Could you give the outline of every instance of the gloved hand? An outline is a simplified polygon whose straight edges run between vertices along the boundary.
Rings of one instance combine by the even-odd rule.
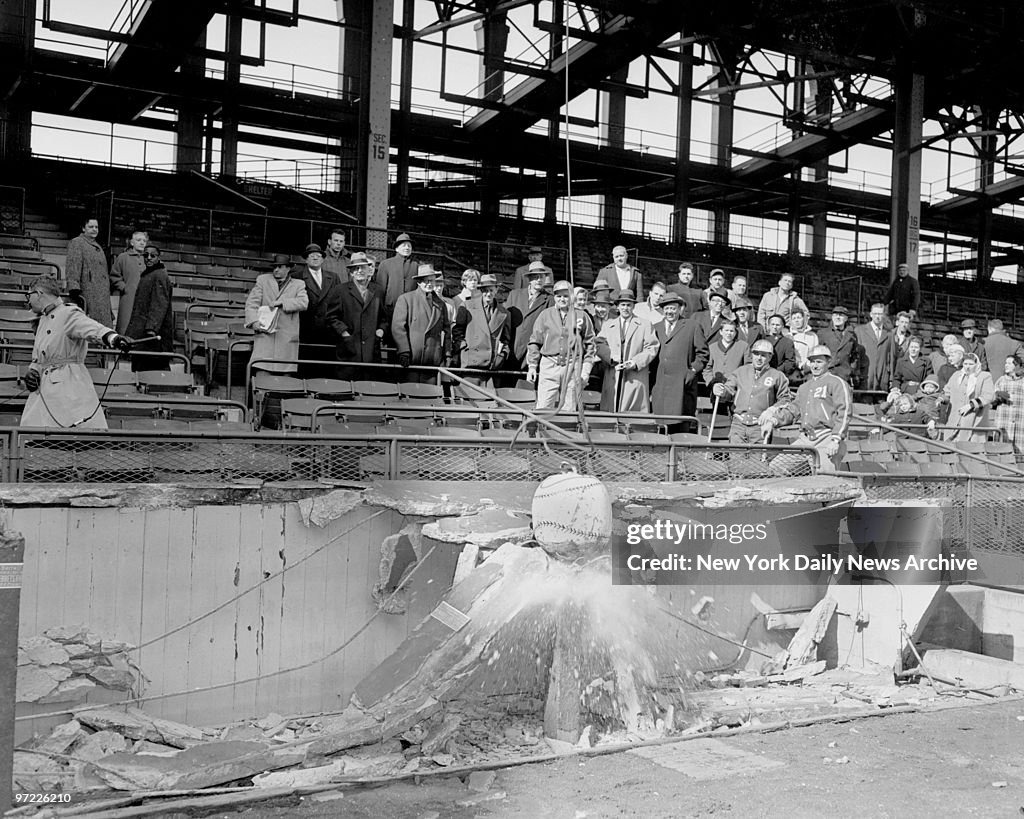
[[[994,393],[994,399],[991,405],[993,409],[1003,404],[1010,404],[1012,403],[1008,392],[999,390]]]
[[[403,367],[409,367],[411,364],[411,353],[407,352],[399,352],[397,358],[399,365]]]
[[[713,395],[719,397],[723,396],[725,392],[725,388],[723,383],[716,383],[712,386],[712,390]]]
[[[69,291],[69,297],[71,301],[83,310],[87,307],[81,289],[73,289]]]
[[[104,338],[104,342],[110,349],[118,349],[124,354],[130,352],[132,345],[131,341],[127,338],[111,331]]]
[[[26,389],[31,392],[35,392],[39,387],[41,380],[41,375],[39,371],[35,369],[29,369],[24,375],[23,379]]]

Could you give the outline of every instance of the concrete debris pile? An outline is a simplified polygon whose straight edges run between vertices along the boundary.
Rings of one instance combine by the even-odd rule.
[[[60,626],[46,630],[42,635],[19,639],[16,700],[21,702],[42,704],[80,702],[97,688],[114,691],[139,693],[143,679],[141,672],[133,663],[129,653],[135,647],[127,643],[104,638],[83,626]]]

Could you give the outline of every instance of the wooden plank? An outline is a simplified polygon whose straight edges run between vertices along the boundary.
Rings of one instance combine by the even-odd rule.
[[[189,620],[192,609],[192,558],[195,516],[195,509],[170,509],[168,522],[167,567],[165,577],[165,630],[176,628]],[[167,637],[162,643],[164,647],[162,673],[162,692],[168,693],[172,692],[187,691],[190,686],[189,665],[194,662],[190,647],[191,639],[190,629],[185,629]],[[188,707],[189,697],[186,693],[175,697],[163,700],[165,717],[182,722],[188,723]]]
[[[19,636],[24,637],[39,633],[38,624],[41,618],[56,608],[63,618],[63,590],[64,564],[67,534],[65,516],[53,513],[44,518],[42,509],[20,507],[10,511],[10,524],[13,529],[22,533],[25,538],[25,546],[22,588],[19,609]],[[56,542],[58,525],[63,525],[63,536],[59,538],[59,560],[47,559],[46,544]]]
[[[69,624],[86,624],[95,631],[91,613],[93,564],[90,548],[94,538],[91,516],[78,509],[67,510],[65,578],[73,579],[79,590],[77,594],[68,594],[63,585],[64,607],[62,619]],[[58,625],[50,617],[44,626]],[[89,590],[85,594],[82,590],[83,586]],[[58,592],[55,588],[53,592],[56,596]]]
[[[925,669],[937,679],[950,682],[964,687],[982,690],[990,690],[1008,686],[1018,690],[1024,690],[1024,664],[953,649],[928,650],[923,659]]]
[[[347,539],[343,539],[326,548],[326,564],[325,575],[330,579],[323,603],[323,619],[326,626],[322,631],[323,636],[321,652],[323,657],[335,650],[346,637],[344,621],[348,595],[349,551]],[[321,668],[324,684],[321,696],[322,710],[326,713],[341,711],[347,705],[350,689],[345,683],[348,660],[348,651],[342,651],[325,660]]]
[[[259,660],[258,664],[261,677],[281,669],[283,578],[275,578],[262,585],[260,593],[260,613],[258,641]],[[279,552],[283,549],[285,526],[283,505],[275,505],[264,510],[264,533],[260,559],[260,570],[265,577],[281,570],[282,564]],[[279,694],[283,689],[281,676],[275,676],[260,680],[257,687],[256,708],[258,714],[263,715],[280,709]]]
[[[195,509],[194,545],[192,552],[192,592],[189,611],[189,620],[202,618],[190,628],[188,685],[190,690],[230,682],[233,676],[234,650],[234,609],[230,606],[210,615],[213,610],[233,596],[233,581],[238,549],[237,542],[239,518],[242,506],[200,506]],[[224,722],[229,716],[233,694],[230,687],[200,693],[189,697],[187,724],[202,725]]]
[[[814,606],[788,646],[789,656],[787,666],[799,666],[814,662],[817,658],[817,648],[824,638],[827,628],[837,608],[837,601],[831,597],[825,597]]]
[[[135,508],[122,508],[117,516],[117,531],[115,547],[115,559],[117,566],[118,585],[113,596],[115,605],[112,638],[138,645],[140,641],[142,610],[144,546],[146,511]]]
[[[168,586],[169,560],[172,509],[150,509],[145,513],[142,546],[141,613],[140,644],[158,637],[167,630],[169,602],[173,593]],[[150,679],[152,692],[164,692],[167,688],[169,671],[166,666],[167,641],[162,640],[139,650],[137,663]],[[147,713],[162,717],[166,716],[166,705],[161,699],[146,704]],[[179,594],[181,589],[175,589],[173,594]],[[179,512],[174,510],[173,515],[180,516]]]
[[[260,672],[259,642],[260,638],[260,588],[242,596],[234,605],[234,637],[235,647],[234,680],[255,678]],[[253,504],[245,507],[239,521],[236,575],[237,581],[232,594],[238,594],[262,581],[261,559],[266,506]],[[257,712],[257,683],[244,683],[233,688],[232,710],[233,718],[240,719],[249,716],[263,716]]]

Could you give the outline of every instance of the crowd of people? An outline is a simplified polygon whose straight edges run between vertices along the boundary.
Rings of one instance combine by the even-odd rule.
[[[902,264],[883,302],[872,305],[868,322],[850,327],[850,311],[842,304],[834,306],[826,326],[816,328],[789,272],[756,303],[749,298],[746,278],[715,269],[699,284],[692,263],[679,264],[676,282],[645,281],[623,246],[616,246],[589,290],[555,278],[541,247],[530,247],[503,302],[497,277],[469,268],[462,273],[457,294],[446,295],[441,272],[415,258],[412,236],[403,232],[394,239],[393,254],[379,263],[364,252],[348,252],[344,229],[331,230],[326,247],[309,243],[296,267],[284,253],[274,257],[272,272],[259,275],[246,301],[244,322],[254,331],[253,366],[268,371],[314,377],[352,376],[353,363],[380,365],[385,344],[395,350],[391,362],[410,369],[402,379],[432,381],[438,366],[461,368],[467,381],[482,386],[508,385],[510,374],[523,375],[536,385],[536,409],[575,409],[583,389],[599,390],[602,411],[667,416],[693,416],[702,393],[714,401],[716,411],[731,418],[730,440],[736,443],[770,442],[775,426],[799,423],[803,438],[836,465],[840,464],[856,389],[877,396],[882,420],[925,425],[933,437],[964,441],[985,434],[978,429],[999,426],[1018,447],[1024,447],[1024,346],[1007,335],[1000,321],[990,320],[983,340],[973,319],[963,320],[960,334],[943,337],[940,350],[927,351],[913,327],[920,309],[920,288]],[[74,331],[127,345],[127,337],[148,339],[136,349],[169,353],[173,343],[170,281],[157,249],[141,231],[108,270],[95,219],[89,219],[68,248],[67,276],[71,299],[96,326]],[[166,367],[166,358],[133,356],[134,367]],[[34,362],[47,373],[56,365]]]

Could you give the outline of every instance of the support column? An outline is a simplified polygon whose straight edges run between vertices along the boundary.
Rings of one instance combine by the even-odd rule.
[[[889,258],[890,281],[895,280],[897,264],[907,263],[910,276],[917,277],[920,224],[922,137],[924,98],[924,76],[907,71],[901,71],[895,81],[896,110],[892,159]]]
[[[991,258],[992,244],[992,227],[993,215],[991,207],[987,206],[985,196],[987,190],[994,182],[996,157],[998,149],[998,140],[994,132],[998,122],[997,111],[986,110],[982,118],[980,128],[986,135],[976,138],[978,157],[975,170],[975,188],[982,196],[983,207],[978,216],[977,241],[977,264],[976,277],[979,282],[990,281],[992,272]]]
[[[232,88],[237,89],[240,82],[243,20],[232,4],[228,9],[226,24],[226,42],[225,85],[230,94]],[[232,103],[225,103],[222,114],[222,129],[220,171],[221,175],[234,178],[238,176],[238,123],[236,106]]]
[[[392,76],[393,0],[368,0],[368,13],[364,19],[363,37],[365,61],[359,112],[359,132],[362,148],[360,153],[361,163],[358,175],[358,188],[362,193],[362,207],[358,212],[367,229],[366,246],[384,249],[388,247],[386,230],[388,209],[391,124],[391,82]]]
[[[400,66],[400,75],[397,160],[396,164],[397,206],[399,221],[403,220],[410,202],[409,182],[411,129],[411,114],[414,56],[415,0],[402,0],[403,15]]]
[[[609,79],[613,85],[612,89],[604,93],[604,122],[601,135],[610,149],[622,150],[625,146],[626,95],[623,87],[628,79],[628,65],[610,75]],[[616,234],[622,232],[623,196],[618,192],[611,192],[603,195],[603,225],[606,230]]]
[[[731,166],[734,129],[734,117],[735,91],[727,91],[719,94],[714,98],[717,104],[713,107],[710,138],[712,159],[713,164],[727,168]],[[728,245],[730,236],[730,213],[727,205],[717,202],[713,207],[713,218],[712,239],[715,244]],[[724,48],[719,45],[717,51],[721,67],[710,87],[726,87],[734,85],[732,74],[735,62],[730,50]]]
[[[798,168],[790,174],[790,190],[788,208],[787,253],[790,257],[799,257],[801,248],[801,218],[802,204],[801,187],[802,171]]]
[[[557,108],[551,112],[548,128],[549,147],[548,152],[548,166],[545,183],[545,197],[544,222],[551,224],[557,222],[559,177],[565,165],[563,147],[559,143],[559,112]],[[562,31],[564,24],[564,4],[556,1],[553,5],[551,36],[548,60],[549,67],[562,53]],[[563,137],[569,139],[568,132]]]
[[[184,100],[178,109],[175,133],[175,169],[179,172],[186,173],[192,170],[202,171],[204,155],[204,115],[198,107]],[[182,63],[180,71],[183,76],[195,78],[203,78],[205,71],[205,58],[198,55],[186,55]],[[203,48],[207,44],[205,31],[196,43],[197,48]]]
[[[31,153],[31,110],[25,106],[7,103],[6,97],[20,73],[31,68],[34,43],[36,0],[3,0],[0,4],[0,43],[11,64],[0,67],[0,159],[27,158]]]
[[[816,203],[813,209],[814,214],[812,223],[811,254],[814,258],[824,258],[827,252],[827,235],[828,211]],[[832,88],[830,80],[814,80],[816,123],[820,128],[831,120],[833,100],[831,92]],[[829,159],[826,157],[813,165],[814,188],[818,199],[822,199],[829,182]]]
[[[360,97],[364,72],[363,31],[368,22],[368,12],[366,0],[336,0],[336,10],[338,21],[346,25],[339,30],[339,57],[338,61],[339,91],[343,99],[352,102],[357,101]],[[356,214],[362,214],[362,192],[358,183],[361,151],[361,140],[353,134],[339,135],[338,158],[338,192],[350,193],[354,196]]]
[[[690,186],[691,134],[693,89],[693,43],[687,43],[681,46],[678,73],[678,86],[676,140],[676,169],[673,202],[672,227],[672,242],[685,248],[688,233],[687,228]]]
[[[475,25],[477,48],[482,56],[480,67],[479,87],[483,99],[499,103],[504,93],[505,78],[503,67],[509,31],[505,13],[492,13]],[[483,161],[480,191],[481,214],[487,222],[496,219],[500,211],[500,162],[494,159],[488,158]]]

